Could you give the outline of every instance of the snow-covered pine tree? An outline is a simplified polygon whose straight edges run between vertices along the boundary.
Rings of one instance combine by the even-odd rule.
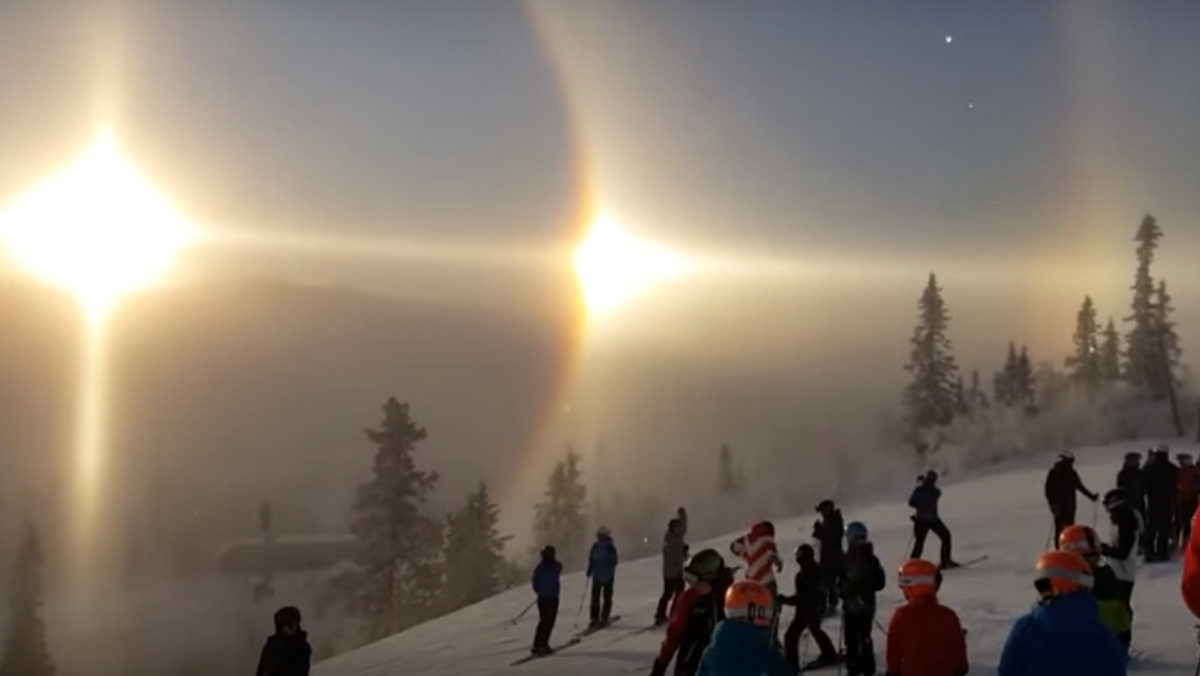
[[[1090,296],[1086,296],[1076,318],[1076,326],[1073,336],[1073,352],[1065,361],[1065,365],[1070,371],[1070,376],[1073,381],[1090,389],[1094,389],[1102,380],[1101,373],[1101,354],[1099,342],[1099,328],[1094,304]]]
[[[728,495],[738,492],[739,488],[739,482],[733,459],[733,453],[731,447],[727,444],[722,444],[719,451],[719,468],[718,489],[719,493]]]
[[[1171,297],[1168,292],[1165,280],[1159,280],[1155,293],[1154,303],[1157,315],[1157,333],[1160,358],[1160,375],[1155,392],[1157,396],[1160,389],[1162,398],[1167,395],[1168,378],[1167,374],[1170,374],[1171,385],[1178,388],[1181,383],[1178,372],[1182,352],[1177,334],[1175,330],[1175,324],[1171,319],[1174,310]]]
[[[445,529],[446,535],[445,563],[446,567],[444,600],[448,611],[469,605],[489,597],[505,589],[507,575],[504,554],[505,542],[511,538],[498,533],[500,507],[492,501],[486,483],[481,482],[476,490],[468,495],[466,502],[456,511],[448,515]]]
[[[582,472],[579,466],[580,456],[568,448],[566,459],[558,462],[549,477],[544,501],[535,507],[534,535],[538,547],[552,545],[557,549],[558,557],[566,568],[578,568],[582,563],[588,535],[586,514],[587,500],[587,491],[582,479]]]
[[[972,410],[976,410],[988,407],[990,402],[988,397],[982,388],[980,375],[978,369],[973,369],[971,375],[971,382],[970,387],[967,393],[967,400]]]
[[[956,411],[960,414],[966,414],[970,412],[971,407],[967,397],[967,392],[962,378],[960,374],[955,381],[955,393]]]
[[[1009,408],[1018,401],[1019,363],[1015,343],[1010,341],[1005,361],[1002,367],[995,375],[993,381],[994,400],[998,403]]]
[[[1129,383],[1151,399],[1160,400],[1166,397],[1166,384],[1163,374],[1162,359],[1158,334],[1162,322],[1168,319],[1169,309],[1161,312],[1157,305],[1157,288],[1150,271],[1156,250],[1163,233],[1153,216],[1146,214],[1135,235],[1137,266],[1133,285],[1132,313],[1124,320],[1132,325],[1126,339],[1123,372]]]
[[[44,564],[40,541],[36,527],[31,523],[26,525],[10,590],[8,627],[4,645],[4,653],[0,663],[0,676],[54,676],[55,670],[46,640],[46,629],[40,614],[43,601],[43,589],[42,568]]]
[[[1099,350],[1098,369],[1101,380],[1110,384],[1121,379],[1121,354],[1120,337],[1115,327],[1114,320],[1110,317],[1104,330]]]
[[[1033,365],[1029,356],[1027,347],[1023,345],[1017,358],[1013,389],[1016,396],[1016,402],[1029,408],[1036,405],[1036,385]]]
[[[935,276],[932,272],[919,301],[919,318],[910,341],[912,346],[909,362],[904,367],[913,377],[902,394],[910,438],[920,455],[926,451],[924,443],[920,441],[922,430],[949,425],[955,416],[957,405],[956,387],[958,372],[947,331],[950,317]]]
[[[368,638],[377,639],[437,615],[443,575],[441,556],[443,536],[441,524],[423,513],[424,502],[438,480],[437,473],[418,470],[414,457],[417,445],[426,438],[426,430],[412,419],[408,403],[401,403],[391,396],[384,405],[384,418],[379,428],[365,430],[365,434],[376,447],[372,479],[359,486],[351,529],[357,541],[356,561],[361,573],[353,579],[348,599],[351,610],[365,621]]]

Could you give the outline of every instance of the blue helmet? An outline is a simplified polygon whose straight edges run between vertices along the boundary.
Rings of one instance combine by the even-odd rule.
[[[855,521],[848,524],[845,531],[846,537],[848,542],[866,541],[868,538],[868,531],[866,526],[861,522]]]

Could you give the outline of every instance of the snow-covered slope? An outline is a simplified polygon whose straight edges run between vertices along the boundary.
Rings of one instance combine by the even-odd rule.
[[[532,599],[530,591],[517,589],[316,666],[316,676],[382,676],[388,674],[459,676],[503,672],[581,676],[648,673],[662,632],[630,633],[650,622],[661,584],[658,558],[623,563],[618,572],[614,613],[622,616],[615,626],[592,635],[561,653],[516,667],[508,666],[528,651],[537,614],[531,611],[516,626],[506,626]],[[1013,621],[1033,604],[1032,570],[1037,557],[1049,541],[1050,522],[1042,494],[1043,479],[1052,456],[943,486],[942,512],[954,536],[955,558],[965,561],[987,553],[989,559],[973,567],[949,573],[940,597],[959,612],[968,631],[972,674],[994,674],[1002,644]],[[1130,673],[1192,673],[1197,645],[1192,619],[1179,600],[1179,564],[1160,564],[1141,568],[1134,598],[1135,617],[1134,646],[1139,655]],[[869,526],[878,554],[888,567],[889,585],[880,600],[880,620],[885,624],[900,595],[895,586],[895,567],[905,556],[911,531],[906,490],[876,504],[843,507],[847,520],[861,520]],[[1110,489],[1124,451],[1145,448],[1143,443],[1078,450],[1080,476],[1093,491]],[[563,607],[551,644],[558,645],[573,632],[585,580],[579,574],[563,577]],[[775,521],[781,550],[786,555],[810,534],[813,514]],[[1094,506],[1081,496],[1078,521],[1092,523]],[[693,545],[693,551],[710,545],[725,553],[731,536]],[[794,566],[790,561],[781,578],[781,588],[789,593]],[[1102,509],[1096,515],[1101,536],[1107,538],[1108,524]],[[932,535],[926,546],[927,555],[936,555],[937,539]],[[876,629],[876,650],[881,654],[885,637]],[[829,621],[826,630],[836,638],[836,621]]]

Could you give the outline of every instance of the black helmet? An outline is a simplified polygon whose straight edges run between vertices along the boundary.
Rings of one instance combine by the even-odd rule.
[[[299,627],[301,620],[301,614],[298,608],[291,606],[287,606],[281,608],[274,613],[274,623],[277,631],[289,626]]]
[[[1136,452],[1128,452],[1124,455],[1124,459],[1126,463],[1139,463],[1142,458],[1141,454]]]
[[[809,560],[815,558],[815,551],[811,544],[803,543],[795,547],[794,557],[797,561],[804,560]]]
[[[684,571],[702,580],[711,580],[716,579],[720,572],[726,566],[719,552],[713,549],[706,549],[698,552],[691,557],[687,563]]]
[[[1105,508],[1110,511],[1118,507],[1125,505],[1128,501],[1128,496],[1126,490],[1119,488],[1115,488],[1110,490],[1104,495],[1103,502]]]
[[[543,547],[540,553],[542,559],[547,561],[555,559],[556,555],[556,547],[548,545]]]
[[[821,501],[815,506],[815,510],[819,513],[824,513],[835,509],[834,501],[827,499]]]

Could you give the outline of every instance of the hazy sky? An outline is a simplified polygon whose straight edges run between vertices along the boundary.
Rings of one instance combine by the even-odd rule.
[[[1123,316],[1133,265],[1130,238],[1144,211],[1156,213],[1167,233],[1162,271],[1173,282],[1186,354],[1200,353],[1189,253],[1197,244],[1200,94],[1200,5],[1190,2],[838,2],[693,0],[685,3],[464,0],[334,3],[317,0],[253,2],[6,3],[0,15],[0,197],[7,197],[66,162],[88,142],[101,110],[107,111],[129,155],[202,227],[273,236],[275,244],[313,244],[307,249],[226,247],[195,252],[190,269],[231,269],[351,285],[503,311],[543,309],[570,320],[567,262],[504,257],[505,252],[560,246],[578,233],[586,200],[617,213],[632,229],[692,253],[734,263],[720,279],[690,278],[621,315],[606,350],[641,350],[644,359],[729,371],[754,383],[755,369],[781,381],[844,374],[838,358],[860,352],[852,365],[898,381],[917,297],[930,269],[938,271],[947,290],[960,359],[966,367],[995,368],[1009,339],[1030,343],[1036,358],[1060,363],[1082,295],[1095,295],[1102,315]],[[360,242],[354,252],[330,255],[338,241]]]

